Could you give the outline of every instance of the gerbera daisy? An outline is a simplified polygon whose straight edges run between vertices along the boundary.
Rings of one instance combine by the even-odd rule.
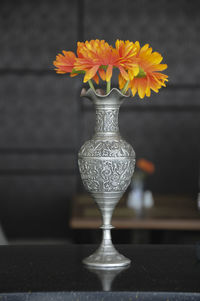
[[[168,76],[159,72],[164,70],[167,68],[167,64],[160,64],[163,58],[158,52],[152,52],[152,48],[147,44],[141,48],[138,41],[134,44],[137,48],[137,54],[133,59],[139,66],[139,72],[132,80],[130,77],[130,82],[128,81],[126,82],[123,77],[119,74],[119,83],[120,89],[124,88],[130,88],[134,97],[137,91],[140,98],[144,98],[145,95],[149,97],[152,89],[156,93],[163,85],[165,88],[165,81],[168,81]]]
[[[63,54],[59,54],[56,56],[56,60],[53,63],[56,68],[55,69],[57,73],[61,74],[70,73],[70,76],[73,77],[81,73],[85,74],[85,71],[83,70],[78,70],[80,71],[75,70],[74,65],[77,59],[77,58],[74,52],[70,51],[68,51],[62,50]],[[97,84],[99,83],[99,79],[97,75],[96,74],[93,78],[93,79]],[[90,84],[93,89],[95,88],[93,86],[90,80]]]
[[[78,58],[75,63],[75,70],[80,71],[80,70],[84,70],[86,72],[83,81],[86,82],[95,76],[99,70],[99,74],[103,80],[110,81],[110,80],[112,76],[112,70],[114,65],[117,60],[117,55],[113,52],[111,47],[108,43],[103,40],[92,40],[91,41],[87,41],[84,43],[82,42],[78,42],[78,46],[77,50]],[[106,68],[106,72],[104,71]]]
[[[57,69],[55,69],[57,73],[62,74],[67,73],[71,73],[74,67],[74,62],[75,64],[76,57],[75,53],[71,51],[67,51],[63,50],[63,54],[58,54],[56,57],[56,59],[53,63],[56,68]]]
[[[113,51],[117,53],[118,59],[118,63],[117,61],[116,65],[119,69],[122,77],[126,80],[133,79],[139,72],[139,67],[137,63],[135,58],[137,53],[137,49],[136,45],[132,42],[129,41],[117,40],[115,44],[115,48]]]

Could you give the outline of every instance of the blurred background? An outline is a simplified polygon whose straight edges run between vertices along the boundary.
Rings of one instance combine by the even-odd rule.
[[[200,1],[178,0],[103,0],[99,1],[85,0],[34,0],[1,0],[0,5],[0,188],[0,222],[2,230],[2,240],[15,243],[39,241],[44,242],[50,241],[79,242],[89,243],[99,241],[100,231],[92,229],[73,227],[71,220],[74,203],[84,191],[80,178],[77,165],[77,153],[82,143],[91,137],[94,127],[94,111],[88,101],[80,98],[82,79],[77,77],[72,79],[65,75],[57,75],[53,69],[52,63],[56,55],[64,49],[75,51],[77,41],[96,39],[104,39],[113,45],[117,38],[134,41],[139,40],[142,44],[149,43],[155,51],[159,51],[164,57],[163,63],[168,63],[169,84],[157,94],[153,93],[151,98],[142,100],[136,97],[127,101],[123,106],[120,113],[120,133],[135,149],[137,158],[146,158],[155,164],[155,173],[147,179],[145,185],[158,199],[164,196],[167,203],[177,198],[180,206],[173,210],[173,217],[179,214],[182,208],[181,198],[186,199],[196,212],[195,219],[198,223],[197,199],[199,190],[200,117]],[[139,242],[164,243],[188,243],[200,239],[200,230],[183,228],[179,229],[148,229],[138,228],[113,231],[113,241],[127,243]]]

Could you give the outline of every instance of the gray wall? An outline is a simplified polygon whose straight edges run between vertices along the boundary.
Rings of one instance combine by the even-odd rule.
[[[169,67],[166,72],[169,76],[169,85],[158,94],[154,94],[150,99],[141,100],[136,97],[123,105],[120,116],[120,125],[121,133],[134,147],[138,158],[145,157],[156,164],[156,174],[148,180],[147,185],[155,192],[167,193],[196,194],[197,190],[200,141],[200,62],[199,58],[200,48],[200,10],[199,1],[135,0],[103,0],[99,1],[85,0],[64,1],[30,0],[5,0],[0,2],[0,209],[0,219],[9,237],[38,236],[59,236],[68,235],[68,217],[71,197],[81,188],[76,162],[77,152],[82,142],[91,136],[93,129],[94,113],[88,101],[78,98],[82,84],[79,78],[73,79],[55,74],[52,64],[56,54],[62,50],[76,50],[76,41],[95,38],[104,39],[111,43],[118,39],[140,40],[142,44],[147,42],[156,50],[160,51]]]

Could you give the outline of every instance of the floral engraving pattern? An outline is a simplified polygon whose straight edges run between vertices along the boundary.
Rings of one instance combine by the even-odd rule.
[[[119,130],[118,125],[118,113],[119,109],[106,109],[108,110],[97,109],[96,112],[96,126],[95,131],[98,132],[116,132]]]
[[[135,153],[131,145],[124,140],[123,139],[115,140],[93,140],[93,139],[84,143],[84,144],[81,148],[79,153],[79,157],[85,156],[83,157],[134,157],[135,159]]]
[[[102,159],[101,160],[93,158],[89,159],[90,158],[79,158],[78,162],[82,180],[86,189],[92,192],[114,192],[121,191],[121,192],[125,191],[130,183],[132,175],[134,171],[135,161],[134,159],[125,158],[121,159],[114,159],[110,160]]]

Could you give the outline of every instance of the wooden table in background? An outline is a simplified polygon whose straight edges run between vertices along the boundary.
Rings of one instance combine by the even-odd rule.
[[[124,197],[118,204],[114,211],[112,220],[112,224],[119,229],[135,229],[180,230],[200,230],[200,213],[197,209],[197,202],[189,197],[185,196],[163,195],[155,195],[154,198],[155,204],[151,209],[145,210],[144,209],[142,217],[137,217],[133,209],[128,208],[126,205],[126,198]],[[92,198],[87,195],[76,195],[72,203],[72,209],[70,223],[71,228],[76,229],[97,229],[101,224],[101,217],[98,209]]]

